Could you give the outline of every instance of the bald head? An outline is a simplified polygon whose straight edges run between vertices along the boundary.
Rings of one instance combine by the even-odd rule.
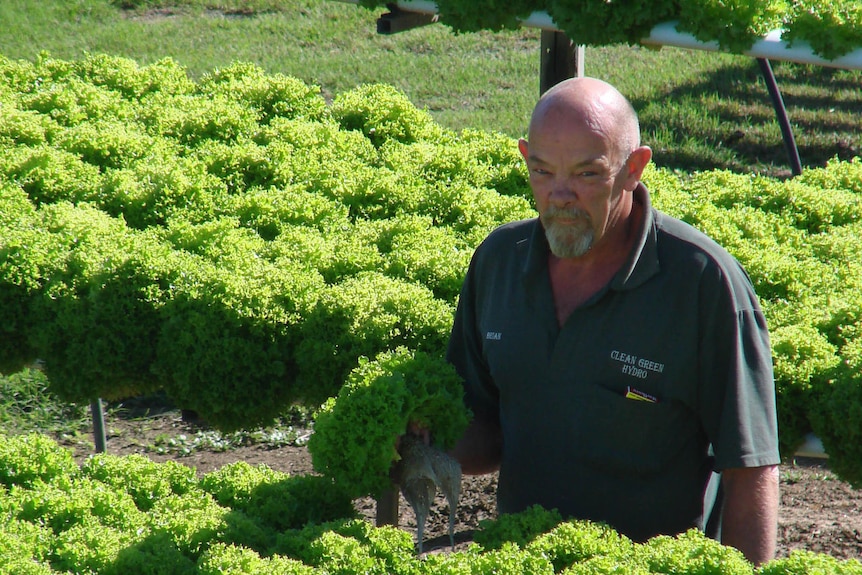
[[[540,99],[533,112],[530,123],[530,134],[550,122],[557,123],[562,121],[586,127],[592,131],[601,134],[613,143],[619,154],[624,158],[640,145],[640,133],[637,115],[631,104],[616,88],[605,82],[594,78],[582,77],[566,80],[550,88]]]

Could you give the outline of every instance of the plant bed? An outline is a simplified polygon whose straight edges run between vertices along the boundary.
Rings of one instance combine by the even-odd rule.
[[[857,558],[862,547],[862,493],[836,477],[829,469],[827,459],[799,458],[781,466],[781,504],[779,512],[778,557],[785,557],[795,549],[827,554],[838,559]],[[130,417],[119,412],[109,413],[106,420],[108,453],[117,455],[142,454],[157,462],[175,461],[195,468],[199,476],[237,461],[244,461],[252,465],[265,464],[273,469],[295,475],[314,473],[308,451],[304,445],[273,446],[264,442],[237,446],[222,450],[202,444],[185,455],[176,451],[159,453],[158,447],[173,438],[177,444],[193,445],[195,436],[212,430],[183,421],[179,410],[158,409],[153,416],[142,417],[137,412]],[[495,518],[496,475],[475,477],[465,476],[462,483],[462,493],[456,517],[455,538],[457,550],[466,550],[480,521]],[[425,525],[425,553],[440,553],[449,551],[448,524],[448,507],[442,494],[438,494]],[[79,436],[59,440],[61,444],[74,449],[76,460],[80,463],[93,452],[91,437]],[[399,527],[415,534],[416,524],[413,512],[401,496]],[[371,497],[355,500],[356,509],[370,522],[375,522],[376,502]]]

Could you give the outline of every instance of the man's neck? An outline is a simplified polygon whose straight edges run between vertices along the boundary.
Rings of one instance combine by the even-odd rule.
[[[607,285],[628,259],[635,241],[639,224],[644,216],[642,204],[633,201],[629,214],[601,242],[582,256],[575,258],[559,258],[549,253],[548,266],[558,321],[561,327],[571,313]]]

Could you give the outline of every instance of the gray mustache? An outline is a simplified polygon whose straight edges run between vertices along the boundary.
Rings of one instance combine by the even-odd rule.
[[[590,219],[589,214],[585,211],[578,208],[561,208],[553,206],[548,206],[543,215],[544,219],[553,219],[558,217],[574,219],[582,218],[588,220]]]

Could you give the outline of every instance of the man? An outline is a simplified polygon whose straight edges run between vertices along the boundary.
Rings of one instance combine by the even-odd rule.
[[[466,400],[476,416],[454,452],[467,474],[498,472],[498,511],[516,513],[536,503],[567,516],[605,522],[637,541],[698,527],[710,532],[713,504],[720,509],[720,540],[741,550],[756,565],[774,557],[777,525],[779,455],[770,344],[764,318],[746,273],[726,251],[695,229],[653,209],[640,178],[652,151],[641,144],[637,117],[629,102],[613,87],[593,78],[575,78],[556,85],[541,98],[532,115],[527,139],[519,142],[540,218],[508,224],[494,231],[475,252],[459,301],[448,356],[466,382]]]

